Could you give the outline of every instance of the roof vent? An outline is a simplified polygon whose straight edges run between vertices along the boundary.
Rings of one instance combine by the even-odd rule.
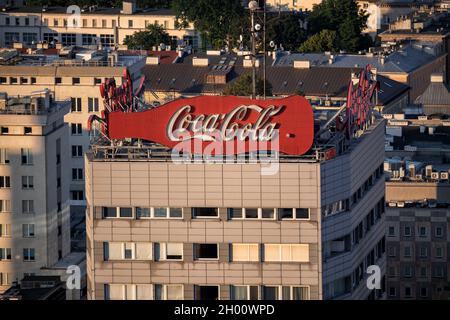
[[[431,77],[430,81],[433,83],[442,83],[444,82],[444,78],[442,74],[432,74]]]

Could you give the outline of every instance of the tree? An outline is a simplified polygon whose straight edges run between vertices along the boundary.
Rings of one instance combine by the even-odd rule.
[[[125,38],[124,43],[129,49],[138,50],[151,50],[153,46],[158,46],[162,43],[167,45],[170,44],[171,40],[168,34],[161,25],[154,24],[146,26],[146,30],[136,32],[131,36]]]
[[[304,42],[302,44],[299,49],[300,52],[317,52],[332,51],[336,51],[337,47],[337,40],[336,31],[328,30],[325,29],[318,33],[314,35]]]
[[[367,38],[360,33],[366,27],[368,15],[365,11],[360,10],[357,4],[354,0],[324,0],[319,4],[314,6],[310,14],[308,28],[311,35],[315,35],[325,29],[336,31],[337,42],[336,40],[337,49],[353,52],[361,49],[365,49],[368,44]]]
[[[297,49],[302,42],[306,40],[306,32],[301,24],[303,20],[303,16],[298,13],[289,13],[278,16],[280,15],[275,15],[267,20],[266,25],[266,38],[267,42],[274,41],[278,45],[282,44],[285,49],[289,50],[293,50]]]
[[[249,18],[248,13],[242,5],[241,0],[173,0],[172,4],[176,17],[176,26],[180,28],[187,27],[189,23],[193,23],[195,29],[199,31],[202,35],[203,39],[207,41],[210,45],[216,49],[223,49],[225,43],[231,48],[237,45],[240,34],[245,34],[249,32]]]
[[[252,96],[252,74],[243,74],[237,79],[226,86],[223,92],[224,95],[245,96]],[[262,78],[258,77],[256,79],[256,95],[264,95],[264,83]],[[272,96],[272,87],[270,83],[266,80],[266,96]]]

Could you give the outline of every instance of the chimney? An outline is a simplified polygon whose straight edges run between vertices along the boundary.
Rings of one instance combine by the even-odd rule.
[[[146,64],[149,65],[159,65],[160,61],[160,60],[159,56],[150,56],[152,57],[147,57],[146,60]]]
[[[330,65],[334,63],[335,59],[334,55],[329,54],[331,55],[328,56],[328,62]]]
[[[385,59],[384,55],[381,55],[380,58],[380,64],[383,65],[384,65],[385,61]]]
[[[431,78],[430,79],[431,83],[443,83],[444,81],[444,79],[443,74],[439,73],[433,73],[435,74],[431,74]]]
[[[124,0],[122,4],[123,7],[121,13],[124,14],[130,14],[130,15],[136,12],[136,0]]]

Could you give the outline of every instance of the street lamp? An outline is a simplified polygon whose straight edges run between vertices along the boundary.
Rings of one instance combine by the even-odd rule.
[[[255,12],[259,7],[258,2],[253,0],[249,2],[248,7],[250,11],[251,15],[251,31],[252,53],[251,55],[252,59],[252,98],[255,99],[256,97],[256,72],[255,65],[256,61],[255,42],[255,29],[254,16]]]

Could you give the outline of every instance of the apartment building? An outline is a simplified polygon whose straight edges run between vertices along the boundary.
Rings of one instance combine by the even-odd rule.
[[[262,174],[267,162],[235,159],[230,163],[201,161],[176,162],[171,159],[171,149],[150,141],[127,139],[117,144],[99,140],[86,155],[87,239],[88,299],[102,300],[191,299],[209,300],[284,299],[304,300],[311,299],[383,299],[384,284],[379,290],[369,290],[366,284],[368,265],[380,266],[380,281],[384,283],[385,258],[384,187],[383,165],[384,157],[384,120],[373,114],[366,127],[349,139],[339,130],[332,134],[326,129],[335,110],[314,112],[314,146],[301,155],[280,155],[278,170],[270,175]],[[134,125],[125,121],[107,123],[107,132],[117,132],[117,125],[163,137],[166,130],[156,131],[166,126],[159,117],[152,127],[141,128],[146,122],[141,120]],[[201,101],[208,96],[172,102],[202,109]],[[215,105],[219,106],[237,97],[213,97]],[[247,100],[257,105],[272,103],[277,106],[277,101]],[[145,113],[129,115],[146,117]],[[171,117],[168,110],[163,117]],[[153,110],[163,110],[167,105]]]
[[[60,43],[64,46],[77,45],[77,46],[98,45],[105,47],[112,47],[123,44],[124,39],[138,31],[142,31],[150,24],[158,24],[163,26],[172,39],[172,43],[167,45],[175,45],[184,43],[197,47],[199,43],[199,36],[192,26],[180,29],[175,26],[175,15],[170,9],[138,9],[134,1],[124,1],[122,8],[101,8],[94,6],[83,8],[77,8],[73,6],[63,7],[7,7],[0,14],[0,47],[10,47],[16,42],[20,42],[28,46],[44,41],[48,43],[55,42]]]
[[[88,118],[92,115],[99,115],[103,108],[99,87],[105,77],[113,77],[118,86],[122,84],[124,69],[128,68],[136,88],[140,78],[140,70],[145,64],[145,57],[117,52],[111,52],[84,49],[66,48],[58,49],[42,49],[27,50],[23,54],[18,50],[4,50],[0,52],[0,56],[4,57],[4,65],[0,65],[0,91],[5,92],[10,95],[27,95],[33,92],[49,88],[57,100],[71,99],[71,111],[64,115],[64,121],[68,123],[68,127],[63,128],[68,131],[69,138],[67,142],[69,147],[68,153],[70,158],[70,178],[68,182],[72,215],[77,216],[80,221],[84,221],[85,202],[84,187],[84,163],[83,156],[89,147],[90,139],[87,124]],[[84,246],[80,250],[84,251]]]
[[[0,293],[10,287],[13,282],[21,280],[24,276],[36,273],[43,267],[51,267],[70,252],[69,187],[69,154],[68,133],[63,117],[70,111],[70,101],[62,101],[58,102],[51,98],[48,89],[27,95],[11,96],[4,93],[0,93],[0,122],[1,126],[0,139]]]

